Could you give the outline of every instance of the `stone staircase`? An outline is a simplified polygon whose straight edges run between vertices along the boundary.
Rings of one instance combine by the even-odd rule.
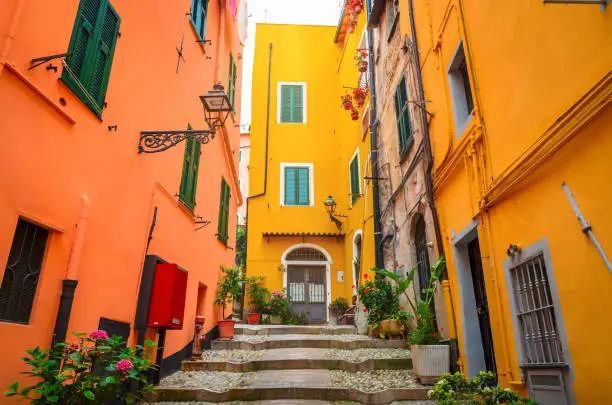
[[[208,403],[249,404],[321,405],[328,404],[399,404],[422,405],[431,403],[425,400],[427,391],[431,388],[418,384],[411,371],[412,362],[404,341],[375,339],[356,334],[354,326],[264,326],[236,325],[234,340],[219,340],[212,342],[212,350],[204,352],[201,360],[184,362],[181,371],[165,378],[149,398],[152,402],[163,403],[191,402],[203,405]]]

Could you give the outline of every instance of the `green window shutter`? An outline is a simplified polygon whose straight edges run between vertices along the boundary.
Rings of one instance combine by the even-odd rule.
[[[350,164],[350,179],[351,201],[353,205],[360,197],[360,188],[359,169],[359,165],[358,156],[355,156]]]
[[[229,85],[228,86],[228,97],[230,101],[230,104],[234,107],[237,72],[236,65],[232,54],[230,52],[230,61],[228,81]]]
[[[108,0],[81,0],[68,51],[71,55],[66,59],[68,67],[72,74],[65,69],[62,73],[62,80],[96,115],[101,116],[101,110],[104,103],[120,22],[120,18]]]
[[[297,173],[295,168],[291,168],[287,167],[285,170],[285,205],[297,205],[297,197],[296,199],[297,191],[296,183],[297,181]]]
[[[282,85],[281,88],[281,99],[280,106],[281,104],[280,122],[283,123],[291,122],[292,110],[292,86]]]
[[[93,67],[92,77],[89,90],[100,108],[104,103],[116,43],[120,19],[112,6],[107,2],[101,29],[99,35],[99,51]]]
[[[300,168],[296,170],[298,174],[297,179],[297,187],[298,191],[297,196],[297,205],[310,205],[309,196],[309,168]]]
[[[221,182],[220,203],[219,208],[218,231],[217,236],[219,240],[226,244],[228,240],[229,215],[229,211],[230,201],[231,195],[230,188],[226,181],[222,178]]]
[[[296,86],[292,86],[292,118],[291,122],[298,123],[304,123],[303,111],[304,113],[303,86],[298,85]]]
[[[199,168],[200,152],[201,145],[194,139],[190,139],[186,141],[182,173],[179,197],[179,200],[187,207],[192,210],[195,208],[196,203],[195,201],[197,185],[197,180]],[[192,129],[190,125],[187,129]]]
[[[208,0],[192,0],[192,4],[191,8],[190,19],[193,25],[198,36],[201,40],[205,40],[206,30]]]
[[[405,74],[398,85],[395,96],[395,109],[398,132],[400,155],[404,155],[408,150],[412,143],[413,139],[408,101],[406,82]]]

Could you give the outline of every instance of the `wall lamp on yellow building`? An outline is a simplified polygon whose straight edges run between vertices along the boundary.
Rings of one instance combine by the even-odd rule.
[[[217,83],[208,94],[200,97],[202,103],[204,108],[205,120],[208,125],[209,129],[205,130],[194,130],[190,128],[183,130],[149,131],[142,131],[139,142],[138,153],[155,153],[164,151],[175,146],[179,143],[185,140],[193,139],[202,144],[207,144],[214,138],[217,130],[222,128],[229,115],[234,110],[222,84]]]
[[[328,213],[330,217],[330,219],[337,227],[340,231],[342,228],[342,222],[337,218],[345,218],[348,216],[347,215],[335,213],[336,208],[337,204],[331,195],[329,195],[327,199],[326,199],[324,203],[326,210]]]
[[[512,257],[522,252],[522,250],[518,245],[514,244],[510,244],[506,252],[509,257]]]

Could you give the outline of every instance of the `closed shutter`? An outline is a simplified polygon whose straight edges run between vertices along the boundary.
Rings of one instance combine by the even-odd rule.
[[[235,95],[236,83],[237,75],[235,62],[232,54],[230,52],[229,80],[228,78],[229,83],[228,90],[228,96],[230,103],[234,108],[235,100]]]
[[[292,108],[292,95],[291,86],[282,85],[281,88],[281,113],[280,122],[284,123],[291,122]]]
[[[179,197],[180,201],[187,207],[192,210],[195,208],[196,204],[195,200],[197,185],[197,180],[199,168],[200,151],[201,145],[194,139],[190,139],[186,141],[182,173]],[[190,125],[187,129],[192,129]]]
[[[296,123],[303,123],[304,121],[303,113],[304,109],[303,90],[303,86],[292,86],[293,93],[292,96],[292,118],[291,122]]]
[[[119,17],[111,5],[107,2],[99,38],[99,51],[94,64],[90,89],[91,94],[100,107],[103,105],[109,78],[112,61],[119,27]]]
[[[207,14],[208,0],[192,0],[192,4],[190,16],[191,21],[199,38],[203,40],[205,38],[206,30]]]
[[[230,188],[224,178],[221,181],[220,204],[219,208],[218,231],[217,238],[225,244],[226,244],[228,240],[229,214],[229,208],[231,195]]]
[[[359,169],[359,165],[358,156],[354,156],[356,157],[351,161],[350,166],[350,173],[351,203],[354,204],[360,197],[360,188]]]
[[[88,60],[95,51],[93,46],[94,40],[94,32],[98,16],[101,10],[101,0],[83,0],[80,5],[71,42],[69,48],[72,53],[67,59],[67,63],[80,81],[84,84],[87,73],[86,69]]]
[[[296,200],[296,176],[297,176],[295,168],[285,168],[285,205],[296,205],[297,201]]]
[[[395,94],[395,109],[398,132],[400,155],[404,156],[413,142],[413,138],[411,125],[410,114],[408,103],[407,91],[405,74],[400,81]]]
[[[298,168],[298,174],[297,185],[298,189],[297,204],[300,205],[309,205],[310,201],[309,200],[309,168]]]

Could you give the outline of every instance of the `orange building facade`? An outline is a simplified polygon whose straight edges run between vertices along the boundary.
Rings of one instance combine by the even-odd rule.
[[[213,302],[221,265],[232,266],[237,207],[243,203],[238,184],[239,118],[242,47],[235,1],[197,0],[138,2],[126,0],[94,0],[42,2],[29,0],[7,0],[0,5],[0,275],[0,357],[2,361],[0,387],[6,387],[26,368],[20,356],[30,347],[49,347],[55,333],[67,325],[68,340],[71,332],[103,329],[124,334],[130,344],[156,338],[157,330],[138,323],[146,314],[145,274],[155,262],[175,263],[188,277],[182,329],[168,330],[163,350],[162,375],[172,371],[191,352],[195,315],[205,316],[203,331],[214,337],[214,327],[222,315]],[[204,145],[188,139],[160,153],[139,153],[141,131],[208,130],[200,95],[206,95],[219,82],[235,107],[223,126]],[[32,59],[67,53],[33,68]],[[68,305],[74,289],[73,306]]]

